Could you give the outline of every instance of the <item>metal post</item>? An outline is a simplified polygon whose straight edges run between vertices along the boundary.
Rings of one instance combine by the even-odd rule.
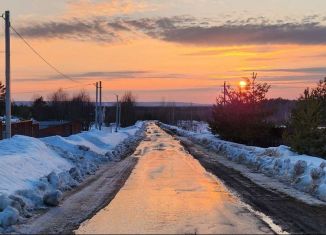
[[[100,80],[99,85],[99,110],[100,108],[99,114],[99,118],[100,116],[99,121],[99,130],[103,129],[102,128],[102,83]]]
[[[118,126],[119,112],[119,108],[118,104],[119,100],[119,96],[117,94],[116,96],[116,125],[115,132],[119,131],[118,130]]]
[[[192,101],[190,104],[190,109],[191,123],[191,129],[193,132],[193,119],[192,106]]]
[[[118,126],[120,130],[121,124],[121,101],[117,102],[119,103],[119,123]]]
[[[10,12],[6,10],[5,15],[5,50],[6,50],[5,54],[5,58],[6,68],[5,67],[6,83],[5,103],[6,113],[6,138],[11,138],[11,98],[10,79]]]
[[[95,128],[98,129],[98,82],[96,82],[96,95],[95,110]]]
[[[176,124],[175,123],[175,104],[173,101],[172,108],[172,125]]]
[[[102,120],[101,118],[102,121],[102,125],[104,122],[104,126],[106,126],[105,122],[106,118],[106,106],[103,106],[102,109]]]

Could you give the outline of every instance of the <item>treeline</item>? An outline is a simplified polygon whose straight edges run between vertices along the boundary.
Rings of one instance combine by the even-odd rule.
[[[171,104],[161,104],[162,106],[149,107],[143,106],[138,106],[136,102],[132,112],[130,112],[122,106],[122,115],[121,126],[127,126],[131,123],[133,123],[138,120],[157,120],[169,124],[176,124],[180,120],[191,120],[204,121],[208,122],[211,116],[212,107],[208,106],[186,106],[178,107]],[[106,110],[105,120],[107,124],[115,122],[115,113],[116,107],[115,106],[111,107],[107,107]],[[132,113],[133,115],[129,114]]]
[[[71,97],[65,91],[59,90],[49,95],[46,101],[42,96],[36,97],[31,105],[20,105],[12,104],[12,109],[13,115],[23,119],[28,119],[32,118],[39,121],[58,120],[79,121],[84,122],[86,127],[95,120],[94,105],[90,100],[89,96],[84,90]],[[133,125],[138,120],[158,120],[165,123],[174,124],[181,120],[192,120],[209,122],[211,120],[213,107],[209,106],[197,106],[192,104],[180,106],[172,102],[162,102],[156,106],[149,107],[147,106],[139,106],[135,97],[131,92],[126,92],[120,100],[121,104],[121,127]],[[289,117],[291,109],[294,105],[294,101],[279,99],[273,99],[269,100],[264,100],[263,105],[269,109],[272,115],[268,117],[272,123],[279,125],[285,124]],[[105,123],[108,125],[116,122],[116,106],[112,106],[105,109]],[[3,106],[0,110],[0,115],[4,115],[4,102]]]
[[[121,126],[124,127],[132,125],[138,120],[157,120],[165,123],[172,124],[176,124],[180,120],[189,120],[208,121],[209,117],[210,117],[211,107],[201,107],[189,105],[188,107],[177,107],[175,103],[168,103],[162,102],[160,106],[154,107],[146,107],[137,105],[136,97],[129,91],[124,94],[120,100],[121,106]],[[108,126],[111,123],[115,123],[116,119],[116,106],[111,107],[106,107],[105,122]]]
[[[46,97],[46,100],[43,96],[35,97],[31,105],[17,105],[14,101],[12,104],[12,115],[26,120],[30,119],[34,119],[38,121],[45,121],[54,120],[58,121],[62,120],[67,121],[80,121],[83,125],[86,131],[94,121],[95,117],[95,109],[94,104],[91,100],[89,94],[83,90],[74,95],[70,96],[68,92],[59,89]],[[206,121],[210,118],[211,108],[210,106],[193,106],[191,105],[178,107],[175,103],[169,103],[163,102],[155,107],[138,106],[136,98],[131,92],[127,92],[120,98],[121,112],[121,126],[124,127],[132,125],[138,120],[157,120],[171,124],[175,124],[180,120],[191,120]],[[105,107],[105,117],[104,122],[108,125],[116,122],[116,105],[109,107]],[[0,115],[3,116],[5,111],[4,100],[0,98]]]
[[[225,94],[221,94],[213,108],[212,117],[209,123],[213,132],[220,135],[221,138],[239,143],[264,147],[275,146],[282,144],[286,144],[299,153],[318,156],[326,158],[326,78],[318,83],[316,87],[311,89],[306,89],[300,99],[296,101],[286,101],[281,99],[267,100],[266,96],[271,86],[266,83],[261,83],[257,82],[255,73],[251,78],[242,83],[242,86],[236,87],[227,86]]]
[[[58,90],[49,95],[46,101],[43,96],[36,97],[33,102],[31,106],[21,105],[17,105],[13,102],[12,109],[12,115],[25,119],[34,119],[38,121],[47,121],[51,120],[62,121],[79,121],[82,125],[83,130],[88,130],[90,127],[94,119],[94,104],[92,103],[89,95],[86,91],[82,90],[75,94],[70,97],[69,93],[68,93],[61,89]],[[1,109],[3,113],[5,109]]]
[[[285,144],[300,153],[326,157],[326,78],[318,83],[316,87],[311,89],[306,89],[298,100],[292,101],[281,99],[265,99],[271,85],[258,82],[255,75],[240,86],[235,87],[227,86],[225,94],[220,94],[214,107],[204,106],[185,106],[179,107],[172,103],[162,103],[156,107],[143,107],[137,106],[137,101],[131,92],[126,92],[120,100],[121,112],[121,127],[133,125],[138,120],[158,120],[165,123],[174,124],[181,120],[192,120],[208,122],[213,132],[217,134],[223,139],[248,145],[267,147]],[[32,118],[39,121],[60,120],[81,122],[84,130],[88,130],[95,119],[94,106],[88,93],[83,90],[72,96],[60,89],[48,96],[46,100],[41,96],[35,98],[31,106],[17,105],[13,103],[12,111],[14,116],[26,119]],[[116,106],[105,108],[105,121],[107,125],[116,121]],[[5,88],[0,84],[0,114],[4,116],[4,98]]]

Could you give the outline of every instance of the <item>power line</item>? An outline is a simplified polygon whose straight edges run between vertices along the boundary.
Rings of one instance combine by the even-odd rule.
[[[51,68],[61,76],[71,81],[78,83],[83,83],[79,81],[74,79],[69,76],[68,76],[63,73],[53,65],[45,59],[42,55],[33,48],[30,43],[29,44],[20,33],[11,25],[10,26],[11,28],[16,34],[31,50],[34,53],[42,60]]]

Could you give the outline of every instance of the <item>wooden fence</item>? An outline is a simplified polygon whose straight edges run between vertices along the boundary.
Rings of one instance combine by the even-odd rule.
[[[22,121],[20,122],[12,123],[11,128],[12,136],[17,135],[33,136],[33,122],[31,121]]]
[[[39,133],[38,137],[45,137],[49,136],[58,135],[65,137],[70,136],[68,135],[76,134],[82,131],[82,126],[80,122],[67,122],[69,123],[65,123],[53,126],[47,127],[48,128],[39,129]]]
[[[34,137],[38,138],[39,137],[44,137],[56,135],[64,136],[65,137],[74,134],[76,134],[82,131],[82,126],[80,122],[70,122],[53,126],[41,129],[40,128],[38,123],[34,123],[30,120],[31,121],[23,121],[15,123],[12,123],[12,136],[17,135],[22,135]],[[0,122],[0,140],[4,138],[5,126],[5,125]]]

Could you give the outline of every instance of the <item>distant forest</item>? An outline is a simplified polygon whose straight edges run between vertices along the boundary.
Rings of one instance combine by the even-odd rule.
[[[163,103],[156,106],[144,106],[142,102],[138,105],[136,101],[134,108],[134,117],[128,117],[133,119],[133,121],[142,120],[158,120],[170,124],[174,124],[181,120],[192,120],[208,122],[212,116],[212,106],[190,106],[192,105],[184,106],[175,106],[171,103]],[[264,103],[265,108],[270,110],[271,114],[268,119],[276,125],[286,125],[286,123],[289,119],[292,109],[294,108],[297,101],[279,98],[277,99],[273,99],[265,100]],[[35,107],[21,103],[13,103],[13,115],[23,119],[28,119],[32,118],[36,120],[41,118],[41,122],[44,118],[47,120],[54,120],[61,119],[55,114],[47,111],[47,115],[43,118],[42,116],[35,112]],[[106,124],[115,122],[115,118],[116,106],[110,106],[106,108],[105,120]],[[4,104],[0,101],[0,116],[4,115]],[[88,111],[92,113],[88,115],[94,118],[94,108],[89,108]],[[75,117],[66,116],[65,118],[70,119]]]
[[[174,106],[171,104],[163,104],[159,106],[154,107],[138,106],[136,102],[135,111],[135,120],[158,120],[165,123],[170,124],[176,124],[180,120],[190,120],[203,121],[208,122],[212,117],[212,106]],[[296,101],[277,98],[279,99],[270,99],[264,101],[264,106],[269,110],[271,114],[268,119],[276,125],[286,125],[286,123],[289,119],[292,110],[295,106]],[[115,122],[115,107],[107,107],[106,112],[106,123]]]

